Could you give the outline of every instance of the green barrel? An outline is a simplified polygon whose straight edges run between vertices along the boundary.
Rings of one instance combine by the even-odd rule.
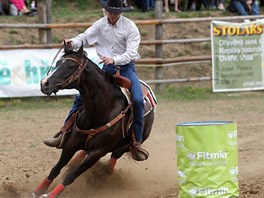
[[[176,125],[177,158],[178,177],[179,189],[179,197],[182,198],[196,197],[203,198],[224,198],[239,197],[238,174],[237,140],[237,124],[231,121],[211,121],[209,122],[189,122],[181,123]]]

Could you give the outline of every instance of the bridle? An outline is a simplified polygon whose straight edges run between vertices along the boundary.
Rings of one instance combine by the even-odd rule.
[[[68,58],[61,57],[62,61],[62,62],[58,67],[65,62],[65,61],[70,60],[78,64],[78,67],[72,75],[71,75],[63,82],[55,84],[55,90],[58,91],[64,88],[73,82],[77,80],[77,86],[79,85],[80,81],[80,77],[82,73],[86,67],[88,63],[88,60],[85,58],[83,62],[80,63],[80,62],[73,58],[68,57]]]

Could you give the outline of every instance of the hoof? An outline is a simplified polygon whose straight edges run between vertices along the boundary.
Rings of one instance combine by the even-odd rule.
[[[32,192],[30,196],[30,198],[38,198],[38,195],[34,192]]]
[[[49,195],[47,194],[38,195],[34,192],[32,192],[30,196],[30,198],[49,198]]]
[[[43,194],[38,197],[39,198],[50,198],[49,194]]]

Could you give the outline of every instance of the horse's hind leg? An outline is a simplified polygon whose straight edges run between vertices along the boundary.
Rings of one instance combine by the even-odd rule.
[[[129,145],[126,144],[125,146],[116,150],[112,152],[111,157],[108,162],[108,169],[107,171],[109,175],[112,175],[114,171],[114,170],[117,160],[118,159],[125,153],[130,151]]]
[[[55,166],[52,169],[48,177],[43,180],[33,192],[31,195],[33,198],[45,193],[46,193],[50,185],[53,181],[59,174],[61,170],[70,160],[73,156],[76,151],[75,150],[63,149],[61,155],[60,159],[59,160]]]

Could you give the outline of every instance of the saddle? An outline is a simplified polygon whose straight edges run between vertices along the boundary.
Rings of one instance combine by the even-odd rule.
[[[140,80],[143,95],[144,103],[144,116],[145,116],[152,110],[156,108],[157,100],[154,93],[150,87],[144,81]],[[128,104],[132,104],[131,100],[133,99],[129,90],[131,87],[131,82],[129,79],[118,74],[114,74],[116,75],[113,75],[114,81],[120,86],[122,93],[126,96],[128,103]]]
[[[144,103],[144,116],[145,116],[152,110],[156,108],[157,100],[152,90],[144,81],[140,80],[143,95]],[[121,90],[126,97],[129,105],[132,104],[131,99],[132,101],[132,97],[129,90],[130,90],[131,86],[131,81],[127,78],[120,75],[120,68],[118,65],[116,69],[116,74],[113,75],[114,81],[120,86]]]

